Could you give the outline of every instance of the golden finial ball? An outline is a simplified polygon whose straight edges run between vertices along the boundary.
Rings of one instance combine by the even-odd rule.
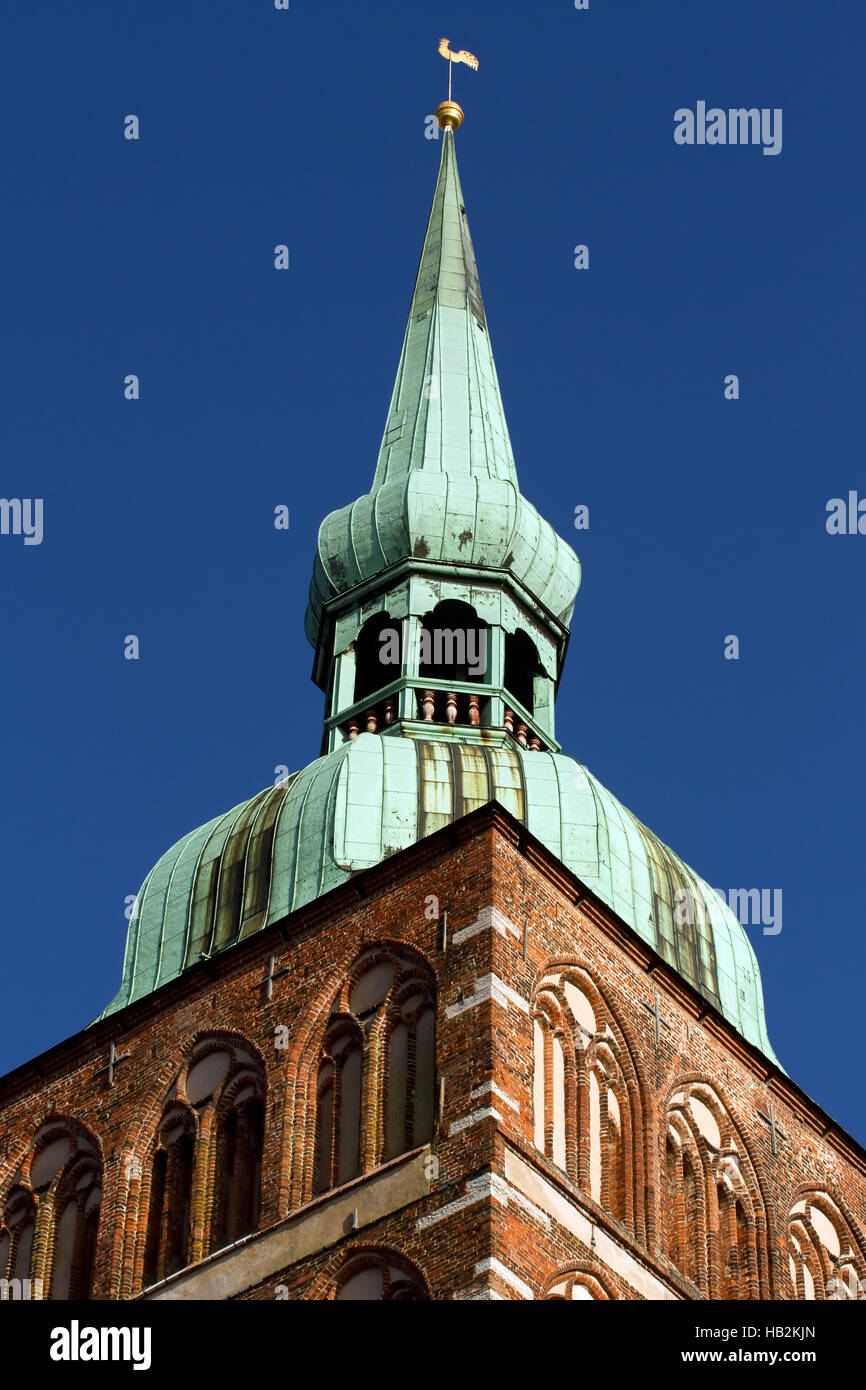
[[[440,129],[447,129],[456,130],[462,125],[464,118],[464,113],[458,102],[447,100],[440,103],[435,113]]]

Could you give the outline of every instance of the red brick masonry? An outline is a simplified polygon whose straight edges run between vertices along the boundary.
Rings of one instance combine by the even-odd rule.
[[[861,1148],[755,1049],[500,807],[490,804],[350,881],[330,894],[0,1079],[0,1259],[14,1247],[16,1213],[34,1204],[30,1275],[44,1280],[46,1295],[133,1299],[165,1264],[173,1209],[186,1221],[186,1267],[152,1286],[146,1297],[330,1299],[344,1291],[372,1298],[816,1298],[849,1296],[866,1277],[866,1156]],[[360,960],[391,960],[435,995],[435,1115],[431,1142],[414,1143],[411,1099],[405,1154],[386,1159],[388,1051],[374,1011],[358,1023],[365,1047],[359,1177],[316,1195],[317,1072],[328,1027],[350,1012],[349,993]],[[230,1142],[254,1150],[256,1104],[265,1106],[259,1202],[253,1209],[250,1180],[227,1191],[215,1136],[229,1101],[185,1096],[186,1076],[209,1048],[230,1053],[239,1107]],[[195,1160],[189,1193],[167,1197],[164,1230],[148,1229],[157,1135],[183,1107]],[[40,1153],[63,1139],[71,1153],[60,1176],[40,1185]],[[249,1211],[256,1230],[217,1254]],[[272,953],[276,957],[271,999],[264,981]],[[105,1069],[113,1041],[116,1058],[113,1086]],[[60,1228],[73,1191],[76,1213]],[[101,1169],[102,1204],[92,1195]],[[417,1086],[410,1049],[408,1087]]]

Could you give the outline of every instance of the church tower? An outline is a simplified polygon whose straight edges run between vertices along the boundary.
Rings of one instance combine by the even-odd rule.
[[[385,427],[368,493],[330,513],[320,528],[305,623],[325,707],[320,754],[301,770],[185,836],[150,870],[134,903],[119,993],[91,1026],[0,1081],[5,1157],[0,1164],[0,1278],[24,1281],[50,1299],[527,1300],[819,1299],[856,1297],[866,1273],[866,1154],[786,1076],[768,1040],[758,964],[743,927],[714,891],[567,752],[554,710],[581,573],[577,556],[520,492],[454,150],[460,107],[440,106],[441,161]]]

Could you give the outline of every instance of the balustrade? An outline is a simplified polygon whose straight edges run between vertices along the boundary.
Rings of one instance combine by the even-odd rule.
[[[418,688],[414,691],[417,708],[417,718],[426,723],[439,723],[477,728],[481,725],[482,695],[476,693]],[[391,696],[352,716],[343,727],[349,741],[356,739],[362,730],[371,733],[381,732],[396,721],[398,708],[396,695]],[[545,745],[513,708],[504,706],[504,730],[523,747],[531,751],[541,751]]]

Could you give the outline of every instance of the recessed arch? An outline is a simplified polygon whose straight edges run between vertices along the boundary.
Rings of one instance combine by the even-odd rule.
[[[787,1218],[788,1265],[793,1297],[798,1300],[845,1301],[866,1299],[866,1243],[841,1194],[837,1191],[803,1184],[789,1203]]]
[[[94,1134],[76,1119],[52,1114],[35,1131],[16,1170],[12,1173],[0,1211],[0,1279],[35,1280],[36,1296],[54,1300],[87,1300],[91,1297],[102,1194],[103,1163],[100,1145]]]
[[[429,1301],[430,1295],[426,1282],[416,1265],[399,1253],[381,1247],[349,1251],[334,1277],[331,1297],[336,1301]]]
[[[256,1229],[260,1219],[261,1175],[265,1126],[266,1084],[264,1063],[257,1048],[235,1032],[212,1031],[196,1034],[184,1047],[170,1084],[165,1087],[161,1109],[147,1151],[140,1157],[134,1152],[127,1155],[130,1183],[141,1210],[142,1234],[137,1243],[133,1282],[146,1288]]]
[[[398,943],[377,942],[366,945],[351,963],[335,993],[318,1042],[307,1059],[305,1091],[315,1122],[311,1169],[304,1172],[302,1191],[311,1196],[338,1186],[392,1158],[432,1140],[434,1124],[436,987],[434,973],[419,953]]]
[[[670,1084],[662,1111],[664,1118],[660,1150],[662,1243],[667,1258],[708,1299],[735,1300],[769,1297],[768,1220],[761,1187],[744,1137],[715,1081],[696,1074],[677,1078]]]
[[[612,1301],[621,1298],[613,1277],[598,1261],[582,1260],[560,1267],[548,1280],[542,1298],[546,1301]]]
[[[569,1175],[598,1205],[641,1237],[645,1238],[643,1162],[643,1098],[635,1061],[619,1022],[590,973],[581,963],[572,958],[551,961],[538,972],[531,996],[534,1062],[533,1096],[535,1145],[544,1155]]]

